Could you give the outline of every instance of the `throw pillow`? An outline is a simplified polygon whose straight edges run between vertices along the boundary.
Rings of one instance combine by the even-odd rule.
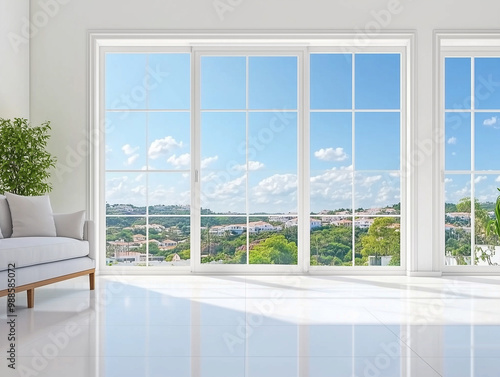
[[[9,206],[12,218],[13,229],[12,233],[12,237],[56,237],[56,230],[51,206],[49,196],[22,196],[10,193],[5,193]]]
[[[0,234],[2,234],[2,238],[7,238],[11,236],[12,232],[12,226],[11,215],[7,199],[4,195],[0,195]]]
[[[83,240],[83,236],[85,216],[85,211],[79,211],[72,213],[67,213],[53,214],[55,223],[56,231],[58,237],[63,237],[74,238],[79,240]]]

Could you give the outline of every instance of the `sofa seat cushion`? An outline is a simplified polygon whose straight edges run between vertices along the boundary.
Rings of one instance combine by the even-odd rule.
[[[0,271],[6,270],[9,263],[15,263],[17,269],[18,268],[80,257],[89,255],[89,242],[63,237],[22,237],[20,238],[8,238],[0,239]]]

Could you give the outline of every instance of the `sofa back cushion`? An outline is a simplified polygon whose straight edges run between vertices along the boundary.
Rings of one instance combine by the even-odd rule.
[[[0,195],[0,233],[2,236],[2,238],[7,238],[11,237],[12,233],[12,226],[11,215],[7,199],[4,195]]]
[[[47,196],[22,196],[9,193],[5,193],[9,206],[12,218],[12,237],[56,237],[56,229],[49,197]]]

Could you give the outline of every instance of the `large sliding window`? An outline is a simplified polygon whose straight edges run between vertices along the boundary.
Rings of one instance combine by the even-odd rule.
[[[352,268],[401,271],[405,268],[405,191],[407,186],[403,156],[407,155],[408,104],[406,97],[408,39],[386,41],[380,48],[373,40],[364,48],[326,47],[313,40],[290,47],[290,43],[263,40],[231,45],[178,41],[170,48],[165,42],[117,43],[110,42],[99,50],[98,116],[103,142],[96,156],[98,171],[96,180],[100,185],[96,210],[100,215],[100,244],[106,245],[100,268],[133,270],[146,266],[196,271],[255,271],[300,272]]]
[[[311,265],[356,266],[400,266],[401,160],[401,54],[382,53],[315,53],[311,55],[310,134],[311,145],[310,154],[311,167],[310,190],[311,194],[310,241]]]
[[[494,232],[488,234],[486,230],[489,222],[495,218],[494,208],[500,182],[500,154],[498,146],[500,139],[500,93],[499,89],[500,75],[500,54],[482,53],[475,54],[449,54],[443,58],[444,84],[444,108],[442,113],[445,132],[444,194],[445,208],[445,266],[469,265],[482,266],[498,265],[500,261],[500,241]]]

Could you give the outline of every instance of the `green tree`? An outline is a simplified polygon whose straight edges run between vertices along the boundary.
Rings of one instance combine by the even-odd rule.
[[[400,233],[398,228],[391,226],[397,223],[396,218],[383,217],[379,218],[376,218],[370,227],[367,234],[361,239],[362,247],[361,253],[364,257],[375,256],[375,257],[384,256],[399,257],[400,249]]]
[[[465,197],[460,199],[456,205],[456,208],[458,212],[472,213],[471,212],[471,198],[469,197]],[[479,199],[475,199],[475,210],[480,209],[480,204],[478,200]]]
[[[290,242],[282,235],[275,234],[269,237],[251,249],[249,255],[249,260],[250,264],[297,264],[297,244]]]

